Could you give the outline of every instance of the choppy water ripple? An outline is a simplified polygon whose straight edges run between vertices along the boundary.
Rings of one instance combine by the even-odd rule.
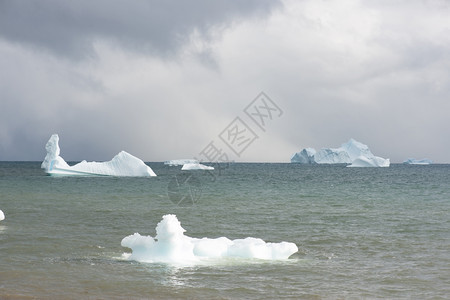
[[[32,297],[39,298],[185,299],[338,298],[446,298],[450,291],[450,217],[450,165],[415,166],[393,165],[389,168],[375,169],[359,169],[340,166],[306,166],[287,164],[233,164],[219,173],[194,172],[196,187],[201,183],[201,193],[195,194],[195,201],[178,206],[169,196],[190,191],[189,185],[170,190],[170,184],[181,172],[178,168],[156,163],[149,164],[159,177],[153,178],[120,178],[88,177],[78,178],[45,176],[38,163],[1,162],[0,167],[0,208],[7,218],[0,222],[0,298]],[[122,259],[122,254],[131,250],[120,246],[121,238],[136,233],[155,236],[155,227],[164,214],[176,214],[189,236],[215,238],[224,236],[230,239],[256,237],[268,242],[290,241],[296,244],[300,250],[287,261],[270,262],[258,260],[232,259],[187,267],[133,262]],[[175,199],[185,199],[179,194]]]

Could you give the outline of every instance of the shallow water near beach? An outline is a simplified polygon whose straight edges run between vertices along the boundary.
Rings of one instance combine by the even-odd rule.
[[[149,178],[89,177],[47,177],[37,162],[0,162],[0,207],[6,218],[0,222],[0,298],[129,299],[155,298],[168,299],[354,298],[447,298],[450,290],[450,165],[415,166],[394,164],[387,168],[347,168],[343,166],[308,166],[293,164],[258,164],[234,163],[221,170],[184,172],[180,167],[168,167],[161,163],[148,163],[159,177]],[[233,258],[205,260],[200,264],[187,265],[137,262],[125,259],[123,255],[132,251],[121,246],[121,239],[136,232],[154,237],[156,226],[164,214],[175,214],[189,237],[260,238],[267,242],[294,242],[300,250],[288,259],[275,261]]]

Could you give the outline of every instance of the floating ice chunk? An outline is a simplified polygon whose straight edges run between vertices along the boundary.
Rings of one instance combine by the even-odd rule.
[[[349,167],[389,167],[390,165],[390,160],[375,156],[371,157],[360,156],[354,160],[351,165],[346,166]]]
[[[137,233],[126,237],[121,241],[121,245],[132,249],[132,254],[128,256],[128,259],[144,262],[185,263],[194,263],[206,258],[224,258],[228,257],[245,258],[254,258],[270,260],[275,260],[286,259],[293,254],[298,251],[298,247],[293,243],[288,242],[274,243],[267,243],[261,239],[248,237],[250,238],[231,240],[225,237],[213,238],[192,238],[184,235],[185,231],[175,215],[165,215],[156,228],[157,233],[155,238],[148,236],[142,236]]]
[[[41,166],[48,174],[53,175],[86,176],[91,176],[95,175],[100,176],[156,176],[152,169],[148,166],[140,159],[124,151],[122,151],[114,157],[111,161],[103,162],[91,162],[83,161],[70,167],[60,155],[60,149],[58,144],[59,140],[59,136],[57,134],[53,134],[46,145],[47,154]]]
[[[433,163],[433,161],[429,159],[423,158],[425,159],[420,159],[420,160],[412,158],[409,158],[402,163],[406,164],[421,165],[428,165]]]
[[[2,210],[0,210],[0,221],[4,220],[5,218],[5,216]]]
[[[214,170],[214,167],[210,166],[208,166],[198,163],[188,163],[184,164],[181,170]]]
[[[176,159],[174,160],[169,160],[164,162],[165,165],[173,166],[177,166],[187,164],[195,164],[199,163],[199,161],[195,159]]]

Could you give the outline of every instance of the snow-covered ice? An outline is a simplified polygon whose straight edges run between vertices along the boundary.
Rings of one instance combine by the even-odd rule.
[[[419,160],[420,159],[409,158],[402,163],[406,164],[421,165],[428,165],[433,163],[433,161],[429,159],[424,158]]]
[[[168,160],[164,162],[165,165],[174,166],[176,166],[188,164],[198,164],[199,162],[198,160],[194,159],[175,159],[173,160]]]
[[[163,216],[162,220],[156,225],[156,234],[155,238],[148,236],[142,236],[138,233],[122,238],[121,245],[132,250],[132,254],[126,253],[123,256],[130,260],[134,260],[142,262],[158,262],[180,264],[188,264],[200,262],[202,259],[235,257],[236,258],[253,258],[269,260],[279,260],[286,259],[290,256],[298,251],[298,247],[293,243],[288,242],[272,243],[268,243],[258,238],[249,237],[244,239],[231,240],[225,237],[213,238],[194,238],[184,235],[185,231],[175,215],[170,214]]]
[[[0,221],[4,220],[5,218],[5,216],[2,210],[0,210]]]
[[[318,151],[312,148],[306,148],[294,154],[291,159],[291,163],[312,164],[350,164],[351,167],[388,167],[390,163],[389,159],[385,159],[374,155],[369,149],[367,145],[361,143],[351,138],[347,143],[342,144],[340,148],[323,148]]]
[[[148,166],[140,159],[124,151],[122,151],[114,157],[111,161],[103,162],[91,162],[83,161],[70,167],[60,155],[59,140],[59,136],[53,133],[46,145],[47,154],[41,166],[48,174],[53,175],[80,176],[94,176],[92,175],[102,176],[156,176],[152,169]]]
[[[187,163],[185,164],[184,164],[181,170],[214,170],[214,167],[205,165],[198,163]]]

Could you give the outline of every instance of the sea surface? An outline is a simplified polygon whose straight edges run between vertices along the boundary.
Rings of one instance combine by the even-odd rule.
[[[168,167],[161,163],[147,163],[159,176],[150,178],[87,177],[48,177],[40,167],[40,162],[0,162],[0,208],[7,218],[0,222],[0,299],[306,299],[370,299],[379,298],[402,299],[450,299],[450,165],[392,165],[388,168],[347,168],[343,166],[310,166],[291,164],[234,163],[212,171],[180,171],[181,167]],[[155,227],[164,214],[175,214],[190,237],[260,238],[267,242],[294,242],[300,251],[286,260],[272,261],[253,259],[217,259],[204,264],[184,266],[159,263],[143,263],[126,260],[123,255],[132,251],[121,246],[121,239],[134,233],[155,236]]]

